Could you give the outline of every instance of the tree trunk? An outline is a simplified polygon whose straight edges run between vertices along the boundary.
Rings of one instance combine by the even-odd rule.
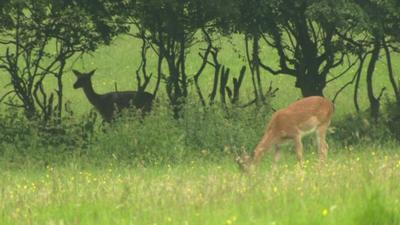
[[[379,40],[376,40],[374,44],[374,48],[371,56],[367,71],[367,78],[366,76],[367,82],[367,87],[368,97],[370,104],[370,113],[372,117],[375,121],[377,121],[379,116],[380,103],[378,98],[375,97],[373,87],[373,83],[372,79],[373,79],[374,72],[381,48],[381,44]]]
[[[387,64],[389,79],[393,89],[396,99],[397,104],[400,104],[400,94],[397,82],[396,81],[393,69],[391,56],[389,47],[388,46],[385,39],[383,37],[383,48],[385,51],[386,56]]]
[[[253,45],[252,54],[250,54],[249,40],[249,36],[247,35],[245,35],[245,42],[246,56],[250,69],[252,82],[253,90],[256,102],[257,103],[258,103],[259,97],[259,92],[257,83],[256,78],[256,76],[254,68],[256,66],[254,62],[254,55],[255,55],[257,51],[255,51],[254,47],[257,47],[258,43],[257,46],[254,39]]]
[[[318,51],[317,44],[313,42],[308,32],[308,27],[306,19],[301,19],[296,22],[296,27],[298,34],[299,49],[297,49],[295,54],[299,54],[299,61],[296,67],[297,77],[296,83],[296,87],[300,88],[302,93],[303,97],[314,96],[323,96],[323,90],[326,84],[325,76],[321,75],[319,69],[321,63],[317,61],[318,55]],[[302,18],[306,18],[305,16]]]
[[[252,60],[253,68],[252,66],[253,72],[251,72],[255,75],[257,83],[258,88],[257,88],[256,92],[258,91],[256,98],[261,98],[261,101],[264,102],[265,100],[262,85],[260,67],[260,55],[259,57],[260,52],[260,48],[259,43],[260,37],[259,35],[255,35],[253,39],[253,45]]]
[[[167,93],[171,103],[172,109],[173,107],[174,116],[175,118],[179,118],[182,107],[183,102],[183,95],[181,87],[179,83],[179,78],[180,72],[179,74],[179,69],[176,67],[174,58],[170,56],[167,56],[167,60],[169,72],[170,74],[169,78],[167,82]]]
[[[66,60],[64,56],[61,56],[60,63],[60,67],[57,76],[56,75],[57,80],[57,84],[58,88],[56,91],[58,100],[57,109],[57,113],[56,117],[57,123],[61,123],[62,114],[63,108],[63,89],[64,89],[62,80],[65,66],[66,64]]]
[[[164,57],[164,54],[161,48],[159,48],[159,52],[157,66],[157,79],[154,91],[153,92],[154,99],[156,97],[158,92],[162,77],[162,65]]]
[[[353,95],[353,102],[357,113],[361,112],[360,111],[360,109],[358,101],[358,92],[361,78],[362,72],[364,65],[365,60],[367,56],[367,54],[363,54],[362,56],[361,53],[358,57],[360,61],[360,63],[357,71],[355,83]]]
[[[312,84],[308,85],[301,87],[301,92],[303,97],[316,96],[323,96],[323,89],[319,88],[317,84]]]
[[[323,90],[326,84],[325,78],[322,77],[324,76],[318,75],[318,71],[309,73],[307,74],[297,76],[296,87],[300,88],[303,97],[316,96],[323,96]]]

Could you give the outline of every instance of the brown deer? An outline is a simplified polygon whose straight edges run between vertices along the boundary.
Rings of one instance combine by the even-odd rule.
[[[326,134],[334,111],[334,107],[333,103],[324,97],[316,96],[312,96],[310,97],[306,97],[291,104],[287,107],[279,110],[273,114],[271,119],[261,140],[256,147],[252,157],[246,154],[236,159],[239,166],[243,171],[247,171],[251,168],[259,163],[264,153],[271,149],[273,147],[275,147],[275,152],[274,163],[276,163],[279,159],[280,152],[279,145],[288,140],[294,140],[297,157],[301,167],[303,166],[303,153],[302,136],[312,132],[316,133],[318,143],[320,159],[321,164],[326,160],[328,152],[328,145],[326,141]]]
[[[94,90],[92,84],[91,78],[95,72],[95,70],[87,73],[83,73],[73,69],[73,73],[77,76],[77,81],[73,84],[74,89],[83,88],[83,90],[90,103],[97,109],[103,118],[107,122],[111,122],[118,112],[123,109],[131,107],[134,107],[142,111],[143,113],[148,112],[151,110],[153,99],[153,95],[147,92],[127,91],[115,92],[111,92],[104,94],[97,94]]]

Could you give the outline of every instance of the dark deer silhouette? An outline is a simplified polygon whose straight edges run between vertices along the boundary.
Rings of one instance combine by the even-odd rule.
[[[73,84],[74,89],[83,88],[85,94],[91,104],[98,110],[105,122],[110,122],[113,120],[120,110],[128,108],[133,107],[140,110],[144,113],[149,112],[151,109],[154,96],[148,92],[128,91],[115,92],[111,92],[104,94],[97,94],[94,90],[92,84],[91,78],[96,70],[87,73],[83,73],[73,69],[73,73],[77,76],[77,81]]]

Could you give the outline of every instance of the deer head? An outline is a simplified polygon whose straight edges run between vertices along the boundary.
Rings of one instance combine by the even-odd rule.
[[[73,70],[73,72],[77,78],[77,79],[73,86],[75,90],[76,89],[81,88],[90,85],[90,82],[91,78],[95,72],[97,70],[93,70],[87,73],[83,73],[76,70]]]
[[[250,171],[252,163],[251,158],[251,157],[248,153],[244,153],[240,156],[237,156],[235,160],[239,167],[239,168],[242,172],[246,172]]]

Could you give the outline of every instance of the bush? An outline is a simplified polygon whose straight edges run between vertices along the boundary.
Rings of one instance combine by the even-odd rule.
[[[216,105],[209,107],[206,111],[202,108],[196,107],[193,103],[189,103],[184,110],[184,115],[183,119],[179,121],[181,126],[185,133],[185,143],[189,148],[197,150],[212,152],[213,154],[227,150],[236,152],[243,149],[248,150],[252,149],[259,140],[266,125],[267,118],[270,113],[270,107],[267,106],[259,108],[254,107],[244,108],[235,108],[225,109]]]
[[[387,128],[386,123],[380,122],[374,122],[372,118],[366,113],[362,113],[358,114],[352,114],[345,117],[341,120],[334,123],[334,133],[331,135],[334,140],[342,146],[354,145],[359,144],[372,143],[376,144],[385,143],[392,139],[392,134]]]
[[[9,108],[6,113],[0,114],[0,147],[7,145],[14,145],[18,151],[22,152],[33,149],[53,147],[59,150],[73,150],[79,148],[85,148],[91,140],[95,131],[96,115],[92,112],[78,119],[74,119],[72,116],[64,117],[62,122],[56,121],[50,121],[45,123],[41,120],[28,120],[22,113],[13,108]]]
[[[385,118],[385,122],[387,126],[389,131],[390,131],[392,136],[397,140],[400,141],[400,104],[394,101],[387,101],[385,105],[385,112],[386,110]]]
[[[40,160],[47,162],[59,160],[64,155],[74,154],[92,161],[98,164],[102,164],[114,161],[136,165],[146,165],[169,164],[198,157],[203,157],[209,159],[219,159],[222,155],[235,153],[245,150],[252,150],[259,140],[263,132],[270,111],[268,106],[259,108],[254,107],[225,109],[216,105],[205,110],[193,101],[189,101],[183,110],[183,115],[179,120],[173,118],[173,112],[168,105],[156,105],[151,113],[143,119],[140,115],[134,115],[127,113],[123,115],[111,124],[101,124],[96,118],[96,113],[92,112],[76,120],[71,116],[64,118],[63,122],[57,125],[43,124],[39,122],[26,120],[23,115],[15,116],[11,113],[0,116],[1,125],[0,130],[2,149],[12,150],[13,154]],[[9,154],[11,151],[4,151],[2,156]]]
[[[189,99],[182,111],[182,117],[174,119],[173,110],[167,105],[155,105],[153,111],[146,117],[129,113],[123,115],[111,124],[102,124],[96,118],[97,113],[92,112],[78,119],[71,116],[65,118],[61,124],[52,125],[26,120],[24,116],[11,111],[0,116],[0,153],[5,160],[14,161],[22,161],[27,158],[32,161],[41,161],[43,165],[51,162],[64,163],[60,161],[72,155],[78,159],[87,161],[99,165],[106,165],[113,162],[134,165],[149,165],[172,164],[199,158],[206,160],[218,160],[227,155],[234,155],[239,154],[243,151],[252,151],[262,136],[271,114],[270,106],[239,108],[225,108],[215,104],[207,108],[200,107],[197,102]],[[330,142],[339,147],[360,144],[384,144],[391,140],[392,136],[400,134],[395,121],[390,122],[390,118],[395,118],[394,113],[387,113],[386,122],[374,123],[366,114],[351,115],[333,123],[334,133],[329,135]],[[307,139],[303,142],[307,144]]]
[[[138,118],[140,115],[124,115],[112,124],[105,125],[104,132],[98,133],[96,142],[92,142],[89,149],[93,157],[102,158],[113,158],[119,161],[124,161],[129,163],[148,164],[157,164],[165,162],[173,162],[179,160],[183,155],[185,150],[183,140],[184,134],[168,110],[163,106],[156,106],[152,112],[144,119]]]
[[[105,158],[112,158],[129,163],[144,165],[151,164],[165,164],[174,163],[196,157],[203,157],[209,159],[216,159],[220,158],[221,154],[229,154],[243,150],[252,150],[254,146],[257,142],[263,131],[268,113],[268,107],[261,108],[260,110],[250,109],[231,109],[227,111],[216,105],[205,110],[192,102],[187,104],[183,110],[183,115],[179,120],[173,119],[172,110],[167,106],[156,106],[152,113],[143,119],[141,119],[134,115],[124,115],[116,122],[105,127],[105,133],[98,133],[96,143],[92,143],[89,150],[94,157]]]

